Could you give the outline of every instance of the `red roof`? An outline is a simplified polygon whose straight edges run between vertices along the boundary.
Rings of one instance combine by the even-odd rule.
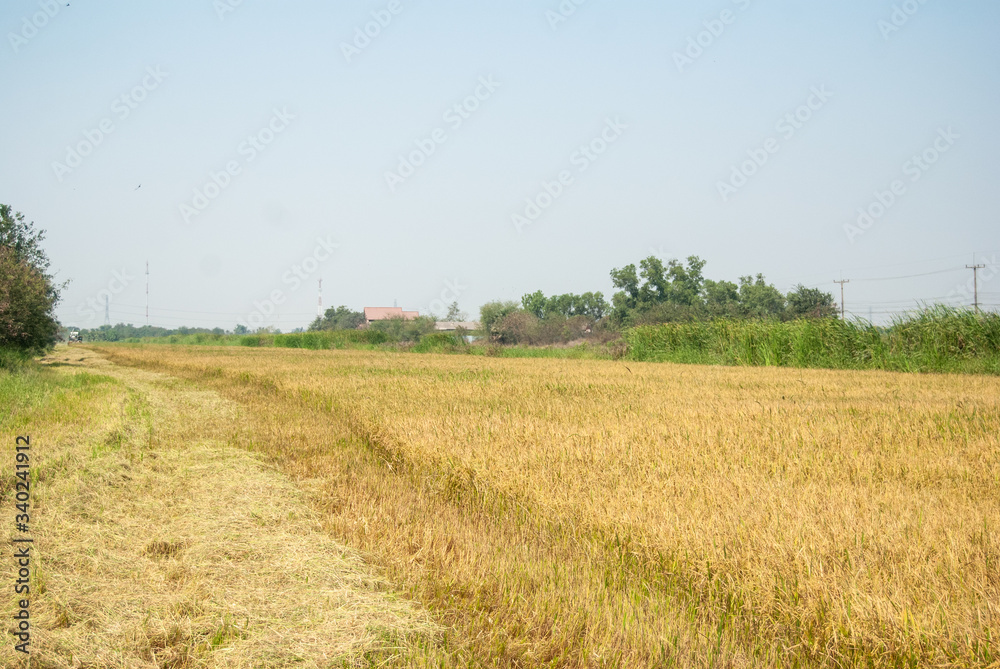
[[[396,318],[401,318],[407,320],[413,320],[419,316],[419,312],[415,311],[404,311],[398,307],[364,307],[364,313],[366,321],[373,321],[386,320]]]

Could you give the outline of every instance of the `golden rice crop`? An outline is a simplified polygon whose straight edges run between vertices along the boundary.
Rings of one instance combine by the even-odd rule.
[[[248,408],[246,429],[257,447],[321,492],[330,529],[366,552],[462,637],[451,641],[455,654],[508,663],[567,665],[709,664],[739,666],[985,666],[1000,661],[997,638],[1000,631],[1000,378],[764,368],[733,368],[549,359],[504,359],[346,351],[137,348],[102,348],[117,363],[155,367],[213,385]]]

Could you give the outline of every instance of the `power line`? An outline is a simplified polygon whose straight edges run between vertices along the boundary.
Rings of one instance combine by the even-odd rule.
[[[922,273],[889,277],[867,278],[856,279],[856,281],[885,281],[903,279],[920,277],[961,271],[961,268],[954,268]]]
[[[845,268],[851,272],[858,273],[870,270],[879,270],[894,267],[931,263],[953,260],[960,258],[966,257],[966,254],[958,254],[949,256],[927,259],[917,260],[863,267],[851,267]],[[980,251],[979,254],[1000,254],[1000,250],[992,251]],[[817,274],[800,276],[799,279],[823,276],[818,273]],[[821,287],[825,282],[821,282],[808,285],[806,287]],[[779,277],[772,280],[776,281],[787,280],[787,277]],[[856,281],[861,279],[855,279]]]

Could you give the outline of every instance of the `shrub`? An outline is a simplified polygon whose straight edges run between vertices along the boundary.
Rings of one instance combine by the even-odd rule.
[[[449,352],[464,351],[468,348],[468,344],[461,338],[453,333],[443,332],[433,332],[422,337],[417,345],[412,348],[412,351],[421,353],[440,352]]]
[[[480,326],[484,337],[488,339],[495,339],[499,336],[496,330],[496,326],[507,316],[519,311],[519,305],[511,301],[495,301],[484,304],[480,309]]]

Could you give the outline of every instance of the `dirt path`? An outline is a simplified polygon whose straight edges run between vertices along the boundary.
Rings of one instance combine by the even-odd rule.
[[[40,560],[35,576],[33,660],[47,667],[325,667],[393,654],[392,649],[438,632],[428,616],[411,603],[395,597],[353,552],[323,533],[303,494],[284,476],[238,445],[239,408],[214,393],[161,374],[113,365],[90,350],[64,348],[44,361],[61,374],[98,374],[114,380],[33,422],[40,479],[35,488],[36,544]],[[13,666],[14,650],[4,643],[0,665]]]

